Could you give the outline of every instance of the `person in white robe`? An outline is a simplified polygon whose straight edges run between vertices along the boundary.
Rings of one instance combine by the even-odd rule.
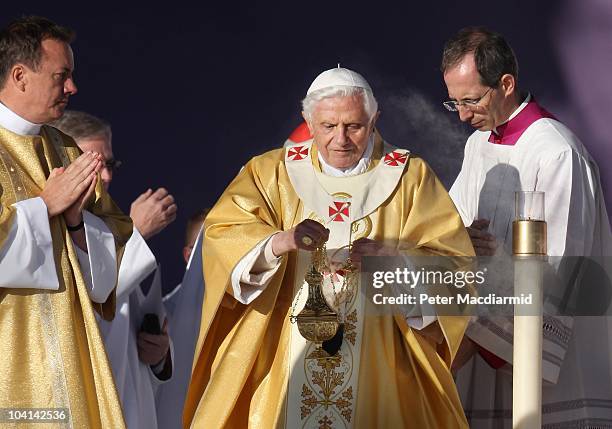
[[[117,314],[113,321],[98,320],[114,375],[117,388],[122,404],[127,427],[131,429],[145,428],[154,429],[158,427],[155,407],[155,392],[158,386],[170,380],[173,370],[173,361],[165,310],[162,303],[161,270],[146,240],[158,233],[175,219],[177,207],[172,196],[165,189],[161,188],[155,191],[148,190],[137,198],[131,205],[130,216],[134,223],[133,233],[127,243],[119,273],[117,291]],[[97,117],[78,111],[66,111],[62,118],[54,123],[56,127],[74,138],[82,150],[97,150],[103,155],[104,161],[101,177],[104,187],[108,189],[113,179],[113,173],[121,163],[113,156],[111,128],[109,124]],[[155,314],[162,325],[160,335],[143,331],[142,325],[146,314]],[[145,294],[146,279],[153,275],[152,283]]]
[[[467,140],[462,168],[449,192],[470,234],[477,256],[512,255],[512,222],[514,218],[514,192],[521,190],[545,192],[545,214],[548,230],[548,253],[555,268],[559,270],[558,257],[577,256],[597,257],[602,262],[612,254],[612,238],[596,164],[583,145],[571,131],[540,106],[531,94],[521,94],[517,85],[517,62],[513,52],[502,36],[482,28],[468,28],[462,30],[446,43],[442,63],[442,69],[450,100],[444,103],[448,110],[457,111],[460,119],[477,129]],[[556,428],[612,426],[612,367],[610,360],[612,349],[612,324],[609,317],[553,317],[544,313],[543,332],[543,426]],[[476,318],[468,328],[456,363],[458,388],[470,425],[475,428],[510,427],[512,416],[512,366],[513,320],[509,317]]]
[[[204,285],[202,263],[202,226],[209,209],[204,209],[197,212],[190,217],[187,224],[183,252],[183,257],[187,265],[182,281],[170,292],[162,298],[169,322],[169,331],[173,341],[173,372],[172,379],[160,386],[156,393],[158,427],[164,429],[180,428],[182,424],[182,413],[191,375],[196,343],[199,335],[202,306],[204,295]]]

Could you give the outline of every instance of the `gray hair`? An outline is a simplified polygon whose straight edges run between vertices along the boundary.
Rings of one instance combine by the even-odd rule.
[[[111,127],[109,123],[104,120],[84,112],[72,110],[66,110],[62,117],[48,124],[57,128],[64,133],[70,136],[76,140],[86,139],[96,137],[102,137],[109,141],[112,137]]]
[[[317,103],[327,98],[357,96],[361,96],[364,108],[371,121],[378,111],[378,104],[373,94],[370,90],[364,88],[351,86],[331,86],[329,87],[314,91],[307,95],[302,101],[302,108],[305,116],[308,121],[312,120],[312,115]]]

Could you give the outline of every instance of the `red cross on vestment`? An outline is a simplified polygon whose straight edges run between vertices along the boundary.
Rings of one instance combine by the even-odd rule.
[[[387,154],[384,158],[384,163],[391,166],[398,166],[402,165],[406,162],[407,158],[406,154],[398,151],[394,151],[392,152]]]
[[[336,202],[334,201],[332,206],[329,207],[329,215],[332,220],[338,222],[343,222],[348,219],[349,215],[349,207],[350,203],[346,202]]]
[[[290,160],[294,161],[301,160],[308,156],[308,148],[303,146],[296,146],[289,149],[288,152],[287,156]]]

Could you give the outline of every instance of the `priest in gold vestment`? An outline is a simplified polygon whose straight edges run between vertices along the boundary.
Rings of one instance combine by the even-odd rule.
[[[12,23],[0,33],[0,201],[0,427],[30,427],[27,422],[38,427],[123,428],[124,422],[112,375],[94,315],[94,310],[107,319],[113,319],[118,265],[124,245],[133,230],[130,219],[121,213],[100,185],[97,175],[102,165],[101,155],[91,152],[82,154],[71,138],[44,124],[61,116],[68,99],[77,90],[72,77],[73,63],[70,31],[43,18],[25,17]]]
[[[344,333],[340,348],[333,357],[312,358],[315,345],[305,340],[290,319],[304,307],[307,291],[303,283],[311,252],[324,240],[332,260],[340,263],[348,257],[347,246],[351,244],[350,258],[358,261],[365,255],[473,255],[472,246],[448,194],[426,163],[406,150],[390,146],[374,129],[379,110],[369,85],[360,74],[340,67],[323,72],[311,85],[303,102],[303,115],[314,138],[253,158],[231,183],[206,219],[203,258],[206,288],[200,333],[191,381],[184,412],[184,428],[466,428],[467,424],[449,368],[467,324],[467,318],[442,316],[405,317],[400,314],[376,316],[364,311],[364,293],[357,293],[343,303]]]

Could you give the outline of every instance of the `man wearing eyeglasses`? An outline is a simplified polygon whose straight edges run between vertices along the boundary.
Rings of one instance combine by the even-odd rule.
[[[612,239],[596,163],[573,133],[537,103],[533,95],[519,91],[517,60],[511,48],[501,35],[482,28],[467,28],[460,31],[445,44],[441,67],[450,99],[443,104],[449,110],[458,113],[459,119],[476,129],[466,143],[463,165],[450,193],[467,228],[477,255],[492,256],[512,253],[512,222],[514,218],[514,192],[521,190],[545,192],[545,213],[548,226],[548,256],[612,256]],[[607,353],[585,356],[587,352],[598,349],[594,341],[610,341],[607,317],[550,317],[544,314],[543,377],[543,424],[559,424],[571,421],[578,427],[590,426],[596,417],[598,424],[612,425],[612,374]],[[480,318],[468,327],[455,368],[465,364],[458,373],[457,383],[471,427],[510,427],[512,414],[512,346],[513,326],[511,318]]]
[[[177,207],[172,196],[164,189],[148,190],[137,198],[131,205],[130,214],[134,224],[132,235],[126,245],[118,276],[116,318],[110,322],[98,319],[100,330],[102,334],[122,405],[127,428],[157,428],[157,419],[155,411],[155,395],[156,387],[170,378],[173,371],[173,361],[170,350],[170,341],[162,299],[160,274],[155,257],[145,241],[161,231],[176,218]],[[111,125],[101,119],[81,111],[66,111],[60,119],[54,122],[54,126],[74,138],[80,149],[84,151],[95,151],[101,154],[104,162],[100,175],[103,186],[108,190],[116,170],[122,163],[113,157]],[[146,294],[140,285],[155,272],[151,287]]]

